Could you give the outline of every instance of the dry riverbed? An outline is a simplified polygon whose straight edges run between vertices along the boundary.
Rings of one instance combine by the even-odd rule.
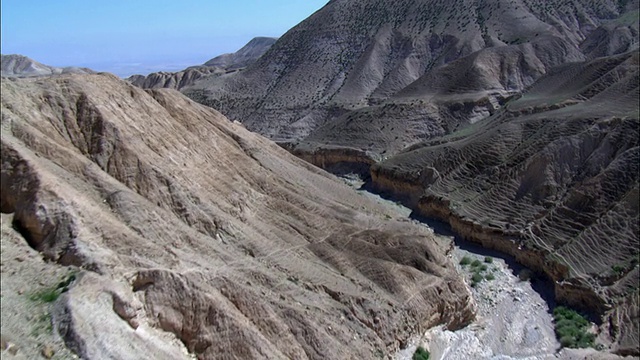
[[[424,334],[417,334],[406,349],[401,350],[391,357],[396,360],[411,360],[417,347],[421,346],[429,351],[431,360],[466,360],[470,359],[513,360],[542,360],[553,359],[576,360],[597,360],[622,359],[622,357],[590,349],[560,349],[560,344],[555,337],[552,310],[555,305],[553,295],[553,285],[548,280],[537,278],[527,269],[518,264],[510,257],[454,237],[445,224],[419,218],[419,222],[433,231],[437,238],[446,243],[454,242],[455,246],[450,256],[469,285],[477,306],[477,318],[472,324],[458,331],[449,331],[439,327],[431,329]],[[356,176],[342,178],[362,194],[394,209],[397,217],[411,218],[411,210],[399,204],[362,189],[364,183]],[[484,279],[475,284],[472,277],[477,267],[487,268],[480,272]],[[460,261],[466,257],[469,264],[461,266]]]
[[[529,359],[533,360],[554,359],[560,346],[555,336],[549,301],[553,301],[548,296],[543,299],[544,285],[540,280],[535,280],[541,293],[535,291],[530,280],[522,280],[519,275],[528,271],[512,262],[496,256],[500,254],[490,252],[478,246],[457,241],[451,256],[461,274],[463,274],[471,288],[478,309],[476,321],[465,328],[454,332],[438,328],[431,329],[421,337],[417,337],[408,348],[397,353],[394,358],[398,360],[410,359],[418,345],[422,346],[431,353],[430,359],[464,360],[471,359]],[[481,281],[471,287],[474,266],[470,264],[463,266],[459,263],[464,257],[481,262],[479,266],[486,267],[481,275],[494,279]],[[412,210],[366,191],[360,190],[362,194],[395,208],[398,217],[409,217]],[[443,242],[451,243],[455,239],[441,226],[423,224],[433,230]],[[344,180],[354,187],[358,188],[363,184],[356,178]]]

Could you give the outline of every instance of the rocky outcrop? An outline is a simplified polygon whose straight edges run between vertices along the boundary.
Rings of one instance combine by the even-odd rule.
[[[191,67],[178,72],[158,72],[147,75],[132,75],[125,80],[134,85],[144,89],[151,89],[166,88],[179,90],[187,86],[191,85],[199,79],[209,75],[220,75],[226,72],[220,68],[204,66],[199,66],[195,67]]]
[[[71,73],[78,74],[86,74],[95,73],[91,69],[76,67],[54,67],[43,64],[22,55],[13,54],[9,55],[1,55],[1,76],[8,77],[32,77]]]
[[[53,265],[78,268],[76,279],[54,304],[53,325],[70,349],[83,358],[156,358],[247,359],[270,358],[330,359],[370,358],[391,353],[412,336],[439,323],[453,329],[467,325],[474,318],[474,302],[446,254],[449,245],[437,242],[425,228],[385,216],[385,208],[355,193],[336,178],[291,155],[277,145],[227,120],[220,113],[195,103],[173,90],[143,90],[107,74],[80,76],[63,76],[36,80],[22,79],[2,81],[2,157],[1,212],[13,214],[13,227]],[[24,343],[37,341],[25,335]]]

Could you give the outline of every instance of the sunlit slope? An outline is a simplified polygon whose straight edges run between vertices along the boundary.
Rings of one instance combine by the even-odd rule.
[[[612,308],[628,314],[628,303],[637,303],[638,290],[639,232],[639,177],[640,163],[638,99],[638,51],[564,67],[541,79],[519,99],[509,102],[504,109],[487,119],[453,134],[418,144],[373,167],[374,187],[399,194],[410,195],[421,213],[445,219],[467,237],[514,254],[522,261],[553,277],[557,282],[556,294],[560,300],[602,314]],[[611,333],[620,338],[621,353],[631,349],[637,354],[638,312],[631,310],[631,315],[618,323],[619,328]]]
[[[71,288],[60,300],[53,321],[68,347],[84,358],[186,358],[186,350],[202,359],[255,359],[270,358],[347,359],[390,352],[427,327],[442,323],[456,329],[473,319],[473,304],[468,291],[445,254],[448,244],[439,243],[424,227],[392,219],[385,208],[364,198],[332,176],[293,156],[275,144],[231,122],[216,111],[193,102],[174,90],[142,90],[107,74],[2,82],[2,213],[13,213],[14,227],[22,233],[26,241],[54,263],[84,268]]]

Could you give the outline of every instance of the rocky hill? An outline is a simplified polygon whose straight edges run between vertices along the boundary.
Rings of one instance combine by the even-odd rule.
[[[208,75],[218,76],[225,73],[224,70],[216,67],[202,66],[194,66],[178,72],[157,72],[146,75],[132,75],[125,80],[134,85],[144,89],[152,89],[167,88],[179,90],[187,86],[192,85],[195,81]]]
[[[216,57],[204,63],[205,66],[213,66],[222,68],[229,70],[243,68],[253,63],[271,48],[271,47],[277,40],[277,38],[269,37],[255,37],[235,53],[224,54]]]
[[[231,122],[216,111],[193,102],[174,90],[143,90],[109,74],[2,80],[1,106],[2,315],[2,342],[6,352],[29,358],[36,358],[39,344],[49,341],[41,350],[44,357],[74,353],[86,359],[180,359],[261,359],[265,358],[340,359],[385,357],[425,329],[440,323],[454,330],[472,321],[475,305],[447,255],[451,243],[439,241],[424,227],[390,217],[388,208],[358,194],[333,176],[293,156],[274,143]]]
[[[229,117],[243,122],[248,128],[277,140],[296,141],[311,135],[313,139],[336,145],[353,142],[351,132],[338,130],[360,125],[359,133],[369,139],[353,146],[361,150],[372,148],[377,152],[401,148],[414,142],[453,131],[457,126],[465,126],[487,114],[512,94],[521,91],[554,67],[567,62],[583,61],[598,56],[622,53],[638,46],[637,2],[576,0],[572,1],[506,0],[475,1],[409,0],[391,2],[379,0],[334,0],[281,37],[268,53],[242,73],[227,77],[203,79],[184,91],[191,98],[219,109]],[[407,119],[394,129],[391,139],[380,138],[380,126],[394,120]],[[325,124],[336,127],[336,131],[313,131]],[[444,95],[466,93],[462,99],[452,99]],[[380,118],[387,118],[368,128],[366,124]]]
[[[640,176],[639,53],[634,51],[559,68],[540,79],[518,99],[508,102],[503,109],[488,118],[449,135],[413,145],[387,160],[371,166],[372,187],[404,199],[420,215],[444,220],[463,237],[515,256],[521,263],[546,275],[555,281],[556,301],[593,313],[603,319],[601,334],[611,335],[613,352],[640,355],[639,340],[640,269],[639,186]]]
[[[182,91],[194,100],[214,107],[251,129],[281,142],[282,146],[304,159],[335,172],[359,172],[370,177],[373,188],[405,200],[418,214],[447,221],[461,236],[515,256],[521,263],[556,281],[555,293],[558,301],[589,312],[603,322],[600,332],[613,352],[638,355],[639,254],[638,217],[638,75],[638,1],[536,1],[532,0],[450,1],[427,0],[391,2],[335,0],[283,36],[265,56],[242,72],[219,78],[204,78]]]
[[[67,73],[84,74],[94,73],[91,69],[75,67],[54,67],[43,64],[22,55],[13,54],[9,55],[1,55],[1,76],[8,77],[32,77],[43,76]]]
[[[201,79],[209,76],[216,77],[237,71],[253,63],[269,49],[277,39],[268,37],[256,37],[236,52],[220,55],[208,61],[204,64],[200,66],[194,66],[178,72],[158,72],[147,75],[134,75],[126,79],[126,80],[139,87],[146,89],[169,88],[179,90],[189,86]]]

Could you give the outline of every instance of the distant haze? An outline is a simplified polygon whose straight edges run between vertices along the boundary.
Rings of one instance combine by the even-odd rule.
[[[179,2],[163,0],[155,1],[141,0],[135,1],[88,2],[76,0],[69,0],[65,2],[4,0],[1,4],[1,50],[3,54],[21,54],[48,65],[57,66],[83,66],[99,71],[108,71],[124,77],[133,74],[145,74],[158,71],[176,71],[192,65],[201,64],[215,56],[224,53],[235,52],[255,36],[279,36],[326,4],[328,0],[253,0],[219,1],[192,0]]]

